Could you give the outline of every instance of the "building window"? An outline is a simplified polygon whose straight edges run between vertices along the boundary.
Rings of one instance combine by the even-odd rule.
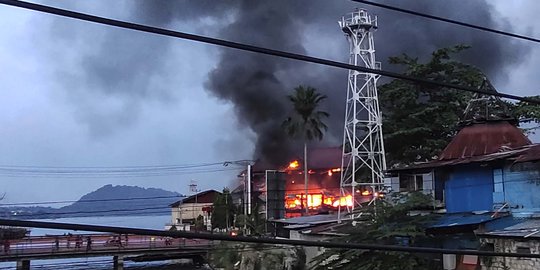
[[[400,190],[401,192],[412,191],[416,191],[423,190],[423,175],[421,174],[400,174],[399,176],[400,186]]]
[[[415,190],[423,190],[423,176],[421,175],[415,175]]]
[[[530,248],[528,247],[517,247],[516,253],[523,254],[531,254]]]

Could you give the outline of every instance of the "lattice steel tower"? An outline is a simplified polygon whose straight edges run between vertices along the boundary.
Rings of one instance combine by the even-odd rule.
[[[383,173],[386,169],[385,153],[382,132],[382,117],[380,112],[377,91],[377,82],[380,76],[375,74],[349,70],[344,130],[341,182],[341,189],[342,195],[351,195],[353,199],[353,205],[347,207],[349,211],[354,210],[354,206],[358,203],[358,197],[354,198],[359,186],[371,187],[372,195],[382,187],[383,181]],[[346,36],[350,46],[350,58],[349,63],[352,65],[361,66],[372,69],[380,69],[380,62],[376,62],[373,33],[377,28],[377,18],[368,14],[367,10],[359,9],[341,18],[338,24]]]

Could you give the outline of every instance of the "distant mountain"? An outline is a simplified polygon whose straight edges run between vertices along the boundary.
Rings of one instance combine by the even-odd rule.
[[[178,193],[155,188],[145,188],[134,186],[119,186],[107,185],[83,196],[76,202],[70,205],[60,208],[57,212],[68,213],[72,213],[72,216],[92,216],[115,215],[130,215],[153,214],[166,214],[171,211],[168,205],[184,197]]]
[[[145,188],[134,186],[120,186],[106,185],[98,189],[83,196],[76,202],[70,205],[59,208],[41,207],[0,207],[0,216],[15,218],[28,219],[58,218],[63,217],[111,216],[124,215],[165,215],[170,213],[169,205],[185,197],[178,193],[155,188]]]

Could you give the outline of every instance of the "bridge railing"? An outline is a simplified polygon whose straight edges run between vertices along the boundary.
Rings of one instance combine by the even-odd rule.
[[[0,247],[0,256],[11,255],[30,255],[62,253],[86,253],[95,251],[132,250],[143,249],[141,250],[171,248],[171,249],[184,248],[203,248],[208,247],[212,244],[206,240],[199,240],[153,236],[102,234],[76,234],[72,235],[58,235],[36,236],[29,237],[18,240],[10,240],[6,245],[5,240]]]

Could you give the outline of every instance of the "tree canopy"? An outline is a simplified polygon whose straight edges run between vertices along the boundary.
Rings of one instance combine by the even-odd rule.
[[[294,94],[288,95],[288,99],[291,101],[294,110],[294,114],[290,116],[284,121],[283,125],[289,136],[302,138],[302,139],[310,141],[314,139],[322,140],[323,136],[323,132],[327,130],[327,126],[322,120],[330,115],[326,112],[318,110],[318,108],[323,100],[328,97],[325,95],[321,95],[315,88],[308,86],[299,86],[294,89]]]
[[[229,227],[233,226],[235,211],[235,205],[234,207],[232,196],[228,188],[223,189],[223,193],[218,195],[215,199],[213,203],[211,220],[212,228],[224,229],[228,229]]]
[[[429,209],[432,204],[432,197],[419,193],[412,193],[405,195],[400,195],[384,200],[378,200],[376,204],[366,207],[365,213],[367,218],[363,221],[357,222],[355,227],[349,231],[348,235],[334,240],[340,242],[363,243],[412,246],[417,246],[419,242],[426,242],[430,238],[425,232],[425,226],[433,220],[431,215],[410,215],[411,211],[421,209]],[[311,261],[311,270],[318,270],[326,269],[343,270],[351,269],[360,270],[382,269],[389,270],[431,270],[440,268],[440,263],[432,257],[409,253],[366,250],[340,249],[328,249]]]
[[[459,129],[459,124],[468,103],[474,95],[469,92],[430,85],[420,84],[396,79],[379,87],[379,100],[383,116],[383,132],[389,165],[402,164],[430,160],[440,153]],[[406,75],[447,83],[476,88],[481,87],[486,76],[476,67],[454,60],[453,55],[469,47],[460,45],[450,48],[445,48],[434,51],[427,63],[420,63],[418,59],[405,54],[398,57],[392,57],[388,60],[392,64],[404,66]],[[519,121],[540,123],[540,106],[534,105],[524,102],[517,102],[503,101],[507,106],[509,113]]]

